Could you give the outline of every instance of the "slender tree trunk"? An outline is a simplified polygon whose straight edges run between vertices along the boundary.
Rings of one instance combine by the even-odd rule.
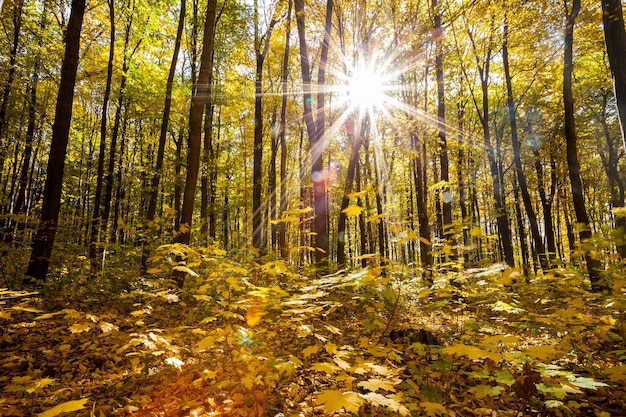
[[[518,138],[516,109],[513,97],[512,82],[509,65],[508,48],[508,24],[505,16],[504,31],[504,36],[502,48],[502,55],[507,93],[507,102],[509,114],[509,120],[511,131],[511,137],[514,156],[513,161],[517,179],[520,189],[525,212],[529,222],[531,234],[535,251],[539,257],[541,267],[544,271],[548,269],[548,265],[544,242],[539,230],[537,217],[533,206],[521,160],[520,143]],[[522,241],[522,245],[526,244]]]
[[[367,265],[367,260],[365,256],[368,252],[367,251],[368,237],[364,211],[363,210],[359,213],[358,220],[358,224],[360,239],[360,247],[361,265],[364,269]],[[356,175],[356,190],[358,194],[361,190],[361,170],[359,166],[357,166],[361,164],[357,164]],[[357,197],[356,203],[359,207],[363,207],[362,199],[359,194],[359,197]]]
[[[65,160],[72,115],[74,92],[79,58],[80,36],[86,4],[86,0],[72,0],[70,16],[67,29],[65,53],[61,69],[61,76],[58,93],[54,123],[52,129],[52,138],[47,168],[47,175],[44,188],[43,203],[38,230],[33,243],[33,247],[26,275],[37,280],[44,280],[47,274],[51,255],[55,239],[60,208]]]
[[[155,163],[155,170],[150,183],[150,193],[148,207],[146,217],[147,226],[151,229],[156,215],[156,211],[160,181],[162,174],[166,143],[171,109],[173,84],[176,73],[176,69],[183,31],[186,11],[186,0],[180,0],[180,11],[177,31],[172,59],[167,79],[165,101],[160,131],[157,155]],[[144,236],[141,266],[143,273],[147,268],[147,260],[150,254],[150,249]]]
[[[313,203],[315,212],[313,223],[313,232],[315,236],[315,257],[321,273],[328,268],[329,244],[327,221],[327,197],[322,158],[322,153],[324,148],[325,112],[325,95],[324,91],[325,75],[331,33],[333,0],[327,0],[326,15],[324,34],[320,56],[317,85],[317,106],[316,115],[313,114],[310,69],[307,47],[304,14],[304,0],[295,0],[295,6],[300,52],[301,69],[304,91],[303,95],[304,119],[309,139],[309,152],[311,164],[313,181]]]
[[[277,209],[277,157],[279,144],[278,133],[278,117],[276,113],[276,109],[275,108],[271,117],[270,148],[271,153],[270,158],[270,164],[268,172],[268,197],[270,228],[270,240],[272,252],[278,247],[278,228],[276,223]]]
[[[253,233],[252,238],[253,247],[258,250],[261,255],[264,251],[263,233],[262,220],[262,169],[263,147],[263,65],[269,49],[272,31],[276,23],[276,19],[272,19],[266,33],[262,36],[259,35],[259,28],[258,5],[257,1],[255,0],[254,6],[255,10],[255,50],[256,60],[255,83],[255,118],[254,137],[253,160],[253,188],[252,203],[253,207],[252,222]]]
[[[434,32],[433,36],[435,43],[435,68],[437,88],[437,124],[439,143],[439,155],[441,179],[444,183],[439,196],[441,200],[442,216],[441,220],[442,222],[441,229],[443,233],[443,237],[451,243],[455,232],[451,230],[452,224],[452,198],[450,193],[449,180],[449,164],[446,129],[445,122],[445,90],[443,68],[443,52],[442,47],[443,29],[441,23],[441,18],[438,0],[432,0],[431,5],[434,14]]]
[[[348,119],[347,124],[348,137],[351,139],[351,152],[342,199],[342,202],[337,223],[337,263],[339,268],[344,267],[346,260],[345,255],[346,233],[345,231],[347,214],[345,212],[349,204],[350,197],[349,196],[352,192],[355,173],[358,169],[359,151],[363,141],[362,136],[365,123],[355,131],[352,119]]]
[[[190,244],[191,229],[196,189],[199,172],[202,132],[202,124],[205,108],[211,108],[212,98],[212,87],[210,83],[212,71],[211,57],[213,54],[217,0],[207,0],[207,10],[204,27],[203,46],[200,62],[200,69],[197,81],[194,86],[189,121],[188,162],[180,220],[180,227],[174,239],[174,243]],[[181,289],[184,284],[184,274],[175,274],[175,280]]]
[[[2,177],[7,149],[9,144],[4,141],[5,132],[7,125],[7,111],[17,68],[17,61],[20,35],[21,33],[24,0],[15,0],[13,7],[13,33],[7,75],[3,89],[2,100],[0,107],[0,181],[2,181]]]
[[[459,190],[459,199],[463,228],[463,255],[465,263],[469,261],[469,254],[466,248],[469,246],[470,237],[469,228],[470,219],[468,215],[468,204],[466,201],[467,197],[465,172],[466,162],[465,149],[463,144],[462,137],[459,137],[459,145],[457,155],[457,179]],[[458,130],[460,136],[464,130],[464,105],[460,102],[457,107]]]
[[[530,266],[528,249],[527,244],[527,238],[525,226],[523,219],[521,208],[520,199],[520,191],[517,182],[517,178],[514,178],[514,191],[515,205],[516,209],[515,212],[519,237],[520,246],[521,254],[521,263],[523,270],[525,276],[528,277],[530,272]]]
[[[182,153],[183,143],[183,129],[179,130],[178,139],[173,138],[176,148],[175,180],[174,189],[174,197],[173,206],[176,213],[174,220],[174,230],[176,231],[180,230],[180,215],[182,203],[182,196],[183,192],[182,187],[182,178],[181,173],[183,165]]]
[[[491,136],[489,126],[489,99],[488,90],[489,58],[488,56],[485,68],[481,70],[482,104],[482,113],[480,117],[483,130],[483,136],[484,142],[487,152],[491,175],[493,182],[494,205],[499,238],[500,243],[506,264],[512,267],[515,266],[514,255],[508,215],[506,207],[503,186],[504,185],[499,171],[496,152],[491,140]]]
[[[626,31],[624,25],[624,20],[621,0],[601,0],[602,5],[604,33],[606,48],[614,85],[614,89],[621,129],[624,149],[626,152]]]
[[[278,217],[282,218],[284,213],[287,209],[287,156],[286,133],[287,102],[288,96],[289,57],[290,52],[291,20],[293,0],[288,0],[287,24],[285,35],[285,49],[283,57],[282,72],[281,81],[282,79],[282,96],[279,133],[279,138],[281,154],[280,177],[280,204]],[[286,259],[289,257],[289,250],[287,238],[287,223],[282,220],[279,224],[279,234],[278,238],[281,258]]]
[[[565,128],[565,136],[567,148],[567,158],[574,209],[579,229],[579,237],[585,253],[585,259],[593,291],[600,291],[606,288],[602,282],[600,261],[592,256],[589,249],[585,249],[591,237],[590,223],[585,206],[582,181],[580,175],[580,166],[578,158],[574,111],[574,99],[572,91],[573,51],[573,38],[575,21],[580,9],[580,0],[573,0],[571,9],[567,17],[564,44],[563,89]]]
[[[19,180],[19,186],[13,211],[16,213],[26,213],[26,199],[29,180],[29,173],[35,161],[31,164],[31,159],[33,159],[33,147],[35,140],[35,132],[37,113],[36,115],[37,97],[37,90],[39,81],[40,61],[39,53],[34,60],[31,79],[31,84],[29,90],[28,119],[24,150],[23,163],[20,171]],[[47,22],[47,2],[44,2],[40,23],[40,30],[44,32]],[[25,223],[21,220],[19,226],[22,230],[25,226]]]
[[[101,204],[104,181],[104,166],[106,149],[107,131],[107,124],[108,120],[107,115],[111,91],[115,44],[116,35],[115,24],[115,4],[114,0],[109,0],[110,39],[106,81],[103,99],[100,129],[100,138],[95,196],[91,223],[90,227],[89,252],[92,274],[100,269],[100,264],[97,247],[98,243],[98,234],[101,228],[100,224],[101,218]]]
[[[430,270],[433,264],[431,239],[429,219],[427,205],[427,183],[424,169],[425,153],[425,145],[420,150],[419,139],[416,133],[411,133],[411,145],[413,152],[413,172],[415,187],[415,194],[417,202],[417,207],[419,230],[419,247],[421,266],[424,270]]]

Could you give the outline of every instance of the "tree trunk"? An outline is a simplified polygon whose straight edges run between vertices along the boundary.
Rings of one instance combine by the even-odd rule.
[[[61,69],[61,76],[58,93],[54,123],[52,129],[52,138],[47,168],[47,174],[43,196],[43,203],[38,230],[34,241],[26,275],[38,280],[44,280],[47,274],[55,238],[60,208],[65,160],[72,115],[74,92],[79,58],[80,36],[86,4],[86,0],[72,0],[70,16],[67,29],[65,53]]]
[[[281,153],[280,178],[281,185],[280,192],[280,204],[278,217],[282,218],[284,213],[287,209],[287,161],[286,128],[288,88],[289,62],[291,28],[292,0],[288,0],[288,8],[285,38],[285,49],[283,57],[282,76],[281,75],[282,85],[282,96],[279,133],[279,138]],[[279,224],[279,236],[278,238],[281,258],[286,259],[289,257],[289,250],[287,238],[287,223],[282,220]]]
[[[345,254],[346,232],[345,234],[347,216],[345,212],[349,204],[350,197],[349,196],[352,192],[355,173],[358,169],[359,151],[362,143],[363,125],[355,132],[353,119],[347,119],[347,130],[348,136],[351,141],[351,152],[342,199],[342,203],[337,222],[337,263],[339,268],[345,267],[346,259]]]
[[[325,95],[324,91],[325,75],[332,25],[332,16],[333,0],[327,0],[326,15],[324,34],[320,56],[317,84],[317,104],[316,115],[313,114],[310,69],[306,39],[304,12],[304,0],[295,0],[296,19],[300,49],[301,70],[304,90],[303,94],[304,118],[309,139],[309,152],[311,164],[313,181],[313,203],[314,207],[313,232],[315,236],[315,258],[321,273],[328,269],[329,245],[327,225],[327,197],[322,158],[322,153],[325,145],[324,141],[325,121]]]
[[[202,124],[205,107],[210,109],[212,100],[212,87],[210,83],[212,70],[211,59],[213,52],[215,33],[215,25],[217,0],[207,0],[207,10],[204,27],[203,46],[200,62],[200,69],[197,81],[193,87],[193,91],[189,121],[188,162],[180,220],[180,227],[174,239],[174,243],[189,244],[191,233],[191,227],[194,208],[195,195],[199,171],[202,133]],[[184,273],[175,275],[176,284],[182,289],[184,283]]]
[[[614,89],[621,129],[624,149],[626,152],[626,32],[624,26],[624,20],[621,0],[601,0],[602,5],[604,33],[606,48],[614,85]]]
[[[99,153],[98,157],[96,186],[92,218],[90,227],[89,250],[89,255],[92,274],[100,269],[100,262],[97,249],[98,241],[98,234],[100,230],[102,190],[104,183],[104,166],[106,149],[107,127],[107,120],[108,105],[110,98],[114,58],[115,42],[116,37],[114,0],[109,0],[110,39],[107,69],[107,75],[103,99],[101,120],[100,127],[100,136]]]
[[[452,198],[450,193],[449,180],[449,164],[446,129],[445,122],[445,95],[443,67],[443,53],[442,46],[443,30],[441,24],[441,18],[439,7],[438,0],[432,0],[431,6],[434,13],[434,31],[433,36],[435,43],[435,68],[437,88],[437,124],[439,143],[439,156],[441,180],[444,184],[439,193],[439,197],[441,201],[442,214],[441,223],[442,236],[448,241],[447,244],[451,244],[455,233],[452,229]]]
[[[419,247],[421,266],[423,270],[430,270],[433,264],[432,253],[432,247],[429,220],[427,205],[427,183],[424,166],[426,154],[425,143],[420,150],[419,143],[419,139],[416,133],[411,133],[411,145],[413,152],[413,172],[415,188],[415,194],[417,202],[417,207],[419,230]]]
[[[21,31],[24,0],[17,0],[13,6],[13,33],[8,67],[7,76],[3,90],[2,101],[0,105],[0,182],[4,168],[5,158],[9,144],[4,142],[5,131],[7,124],[7,119],[6,115],[12,90],[14,80],[17,67],[17,60],[19,44],[19,40]]]
[[[150,183],[150,195],[146,217],[147,227],[152,228],[155,217],[160,181],[162,174],[166,143],[171,109],[173,84],[176,73],[176,69],[183,31],[186,11],[186,0],[181,0],[178,25],[174,47],[174,50],[166,84],[166,90],[164,107],[160,131],[156,161],[155,162],[155,170]],[[141,266],[143,272],[147,271],[147,260],[150,254],[150,249],[145,236],[144,237]]]
[[[252,238],[253,247],[261,254],[264,252],[264,248],[262,220],[262,175],[263,141],[263,65],[269,49],[272,31],[276,23],[276,19],[272,19],[266,32],[263,36],[259,36],[259,27],[258,4],[256,0],[254,4],[255,26],[255,52],[256,60],[255,83],[255,115],[253,161],[253,165],[252,226],[253,231]]]
[[[36,113],[37,99],[37,91],[39,80],[40,62],[41,56],[38,54],[33,63],[32,76],[29,94],[30,98],[28,106],[28,119],[23,161],[19,177],[19,186],[13,212],[16,213],[26,213],[26,199],[29,180],[29,174],[34,163],[33,155],[33,147],[35,139],[35,131],[37,115]],[[43,32],[46,26],[48,15],[47,2],[44,2],[40,23],[40,30]],[[18,228],[22,229],[25,227],[25,223],[21,220]],[[40,36],[36,40],[41,41]],[[31,165],[31,159],[33,159],[33,163]]]
[[[531,234],[535,251],[538,255],[541,267],[544,271],[548,269],[548,265],[544,242],[539,230],[537,217],[533,206],[521,160],[520,143],[517,130],[517,120],[516,109],[513,97],[512,82],[509,65],[508,48],[508,25],[505,15],[504,32],[504,36],[502,48],[502,55],[506,86],[507,90],[507,101],[509,116],[509,120],[511,131],[511,138],[514,156],[513,161],[517,179],[520,189],[525,212],[529,222]],[[521,241],[523,248],[525,248],[525,242]]]
[[[272,252],[278,247],[278,228],[276,223],[277,211],[277,159],[279,143],[278,134],[278,116],[275,108],[271,117],[270,148],[271,153],[270,158],[270,164],[268,172],[268,199],[269,209],[270,231],[270,241]]]
[[[606,288],[602,282],[600,261],[592,256],[590,252],[586,247],[589,243],[592,234],[584,200],[582,181],[580,175],[580,166],[578,158],[574,111],[574,100],[572,90],[573,52],[573,38],[575,21],[580,9],[580,0],[573,0],[572,7],[567,17],[564,42],[563,89],[565,127],[565,136],[567,148],[567,159],[574,209],[579,229],[579,238],[585,254],[585,259],[593,291],[600,291]]]

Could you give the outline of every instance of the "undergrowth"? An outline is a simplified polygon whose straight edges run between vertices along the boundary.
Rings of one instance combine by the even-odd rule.
[[[626,409],[625,278],[614,273],[613,293],[601,295],[586,292],[583,277],[574,271],[556,270],[538,277],[523,277],[520,272],[498,264],[485,268],[434,274],[434,285],[427,286],[406,267],[390,266],[344,271],[321,277],[304,276],[278,259],[256,264],[251,257],[232,258],[214,247],[196,251],[180,245],[167,245],[152,259],[149,277],[138,278],[108,271],[93,279],[79,267],[36,291],[0,291],[0,351],[5,352],[0,360],[1,416],[59,415],[205,416],[422,415],[434,416],[619,415]],[[170,280],[173,270],[187,274],[185,288],[179,291]],[[429,345],[412,336],[422,329],[435,337],[438,345]]]

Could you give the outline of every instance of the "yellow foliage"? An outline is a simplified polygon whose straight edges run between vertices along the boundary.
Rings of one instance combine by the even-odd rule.
[[[41,413],[37,414],[37,417],[53,417],[58,415],[62,413],[70,412],[79,410],[85,407],[85,405],[89,398],[83,398],[83,399],[65,402],[58,405]]]
[[[330,412],[341,411],[342,408],[351,413],[358,413],[359,409],[366,401],[360,396],[352,391],[344,392],[337,390],[325,390],[315,394],[315,400],[317,404],[321,406],[326,410]]]

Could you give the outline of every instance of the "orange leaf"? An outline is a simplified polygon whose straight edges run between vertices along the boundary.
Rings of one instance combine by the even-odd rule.
[[[261,319],[264,312],[264,308],[265,304],[263,298],[255,297],[251,306],[247,309],[246,320],[247,324],[251,327],[255,326]]]

